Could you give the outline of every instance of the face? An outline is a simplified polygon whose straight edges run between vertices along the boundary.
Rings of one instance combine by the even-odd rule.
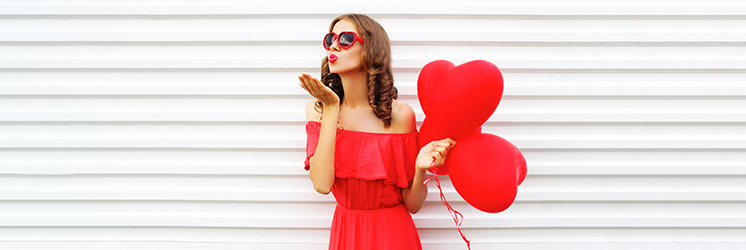
[[[340,74],[352,72],[362,71],[362,59],[361,54],[363,47],[363,43],[356,42],[350,47],[346,49],[341,48],[337,40],[335,40],[327,52],[327,56],[336,56],[337,60],[333,62],[329,59],[329,67],[330,73],[336,73]],[[335,24],[332,31],[336,34],[345,31],[351,31],[358,33],[352,23],[346,20],[341,20]]]

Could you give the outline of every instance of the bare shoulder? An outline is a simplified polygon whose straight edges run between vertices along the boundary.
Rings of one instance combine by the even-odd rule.
[[[416,132],[416,117],[414,111],[411,106],[405,103],[401,102],[397,100],[393,100],[392,107],[392,117],[390,131],[393,133],[407,133]]]
[[[318,101],[314,100],[308,103],[306,107],[306,113],[307,121],[316,121],[320,122],[321,120],[321,113],[317,111],[315,107],[317,102]]]

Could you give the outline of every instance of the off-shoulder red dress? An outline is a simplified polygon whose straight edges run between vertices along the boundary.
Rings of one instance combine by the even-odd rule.
[[[402,203],[401,188],[406,188],[413,179],[415,170],[414,164],[418,152],[416,132],[403,134],[397,133],[374,133],[344,130],[337,130],[335,153],[335,180],[331,191],[337,203],[332,223],[329,249],[354,250],[369,249],[409,250],[422,249],[419,237],[411,216]],[[311,121],[306,124],[307,140],[307,155],[304,169],[309,170],[309,158],[314,155],[318,143],[320,128],[320,122]]]

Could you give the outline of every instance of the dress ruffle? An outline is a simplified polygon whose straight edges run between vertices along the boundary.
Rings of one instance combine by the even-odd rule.
[[[382,179],[386,185],[395,185],[405,189],[413,179],[415,170],[414,164],[417,154],[417,133],[375,133],[345,130],[338,130],[335,149],[335,177],[340,178],[353,178],[367,180],[377,180]],[[311,121],[306,124],[307,142],[307,156],[305,162],[305,169],[310,170],[310,157],[314,155],[319,140],[320,122]]]

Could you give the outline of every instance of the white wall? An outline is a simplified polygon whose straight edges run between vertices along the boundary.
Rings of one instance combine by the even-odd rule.
[[[371,1],[367,3],[286,1],[131,1],[0,1],[0,249],[325,249],[334,203],[331,196],[316,195],[302,166],[305,143],[303,106],[311,99],[297,85],[296,76],[305,71],[318,75],[320,60],[325,54],[320,41],[333,17],[345,12],[368,13],[385,26],[393,42],[395,78],[402,100],[416,108],[419,122],[423,119],[415,89],[418,70],[431,60],[444,59],[459,63],[477,59],[490,60],[503,70],[506,95],[484,130],[514,141],[528,159],[529,172],[514,205],[504,213],[486,214],[467,206],[445,178],[446,195],[457,210],[465,214],[464,230],[476,249],[731,249],[746,248],[746,61],[746,5],[741,1]],[[433,186],[424,210],[414,215],[425,249],[466,249]]]

